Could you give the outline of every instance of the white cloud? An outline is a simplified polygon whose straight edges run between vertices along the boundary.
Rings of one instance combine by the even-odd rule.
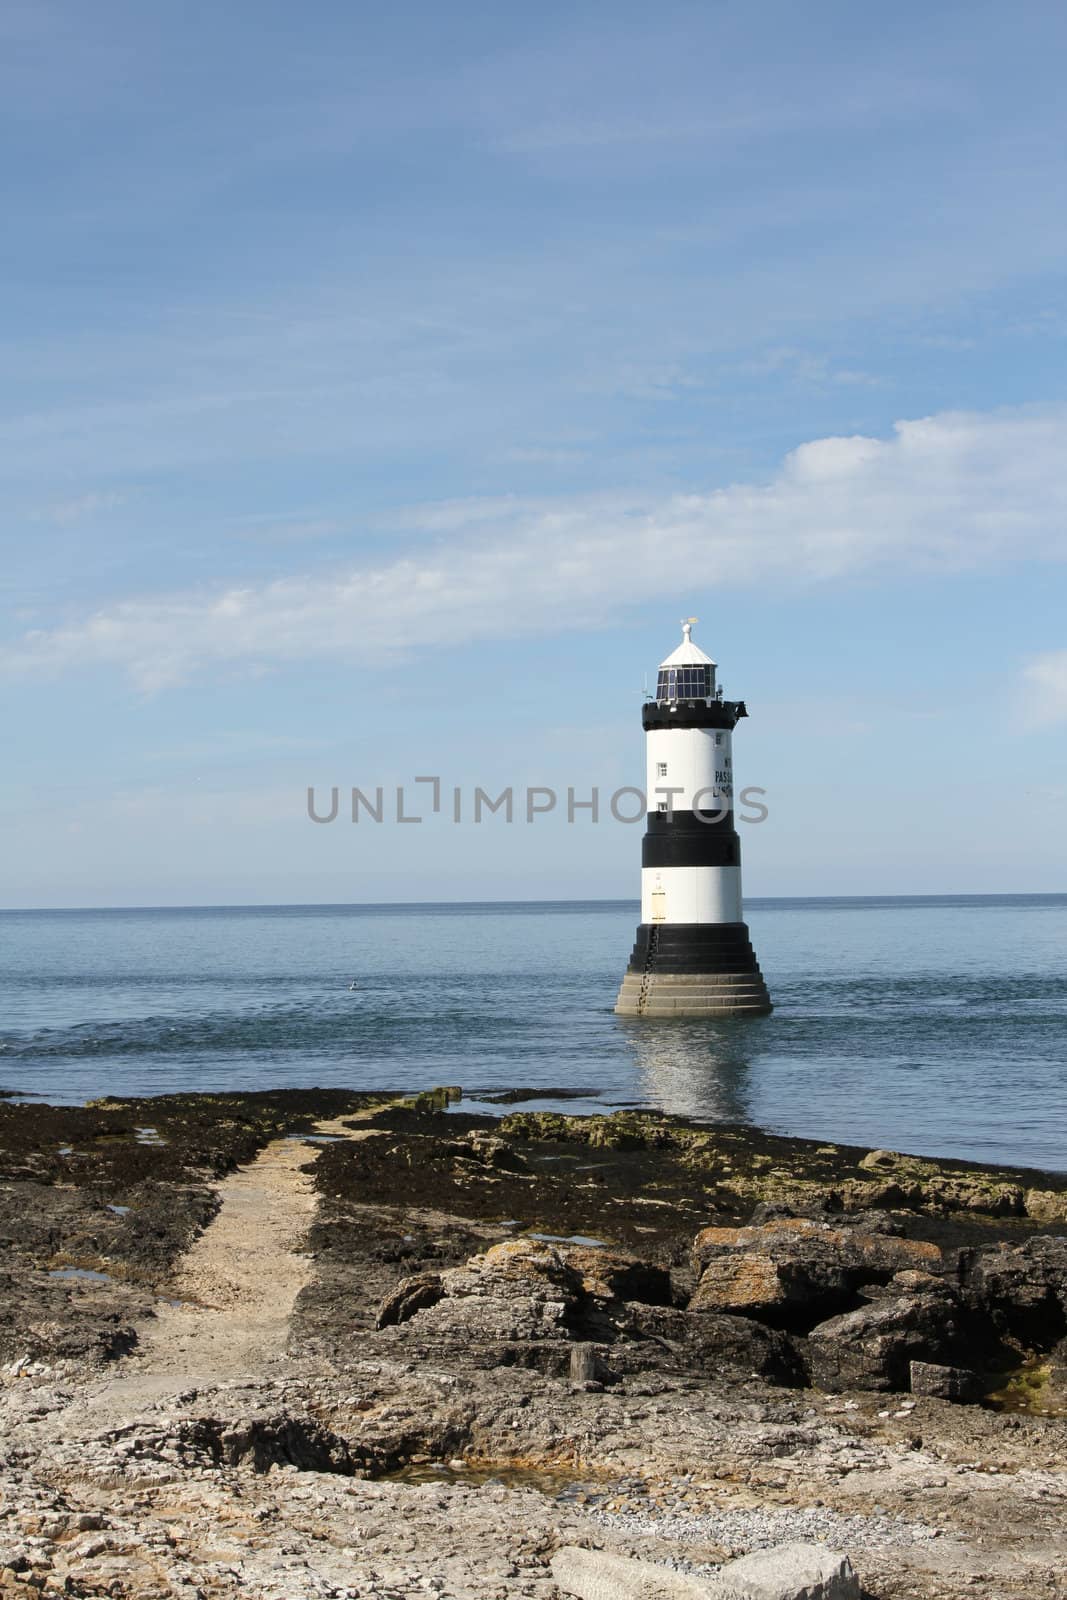
[[[518,633],[530,635],[604,623],[626,607],[655,597],[756,583],[844,579],[878,572],[971,569],[1014,559],[1067,558],[1067,409],[979,414],[950,413],[897,423],[890,438],[825,438],[807,442],[787,456],[769,482],[736,484],[708,492],[461,501],[415,509],[406,530],[420,536],[406,555],[337,572],[304,574],[215,592],[189,592],[126,599],[71,625],[28,633],[0,654],[0,670],[55,674],[100,665],[123,668],[140,687],[151,691],[219,667],[260,670],[263,666],[315,657],[380,662],[385,656]]]
[[[1067,649],[1046,652],[1033,658],[1023,670],[1024,685],[1029,697],[1029,719],[1032,725],[1040,726],[1067,720]]]

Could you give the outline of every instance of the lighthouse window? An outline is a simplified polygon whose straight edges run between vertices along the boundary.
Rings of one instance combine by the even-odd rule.
[[[667,777],[667,762],[659,762],[657,765],[657,775],[660,777]]]
[[[659,671],[657,685],[657,700],[666,700],[708,698],[710,693],[709,670],[706,665],[689,665],[676,668],[664,668]]]

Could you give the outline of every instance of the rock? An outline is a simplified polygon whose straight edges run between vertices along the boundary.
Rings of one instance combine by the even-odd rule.
[[[801,1208],[784,1202],[764,1201],[755,1206],[747,1222],[749,1228],[789,1219],[799,1219],[827,1223],[836,1228],[856,1228],[867,1233],[875,1233],[898,1237],[904,1237],[904,1226],[900,1219],[888,1211],[864,1208],[856,1211],[841,1211],[829,1203],[827,1197],[822,1198]]]
[[[598,1392],[618,1381],[618,1375],[608,1364],[600,1350],[594,1344],[583,1342],[571,1346],[569,1354],[569,1378],[572,1385],[593,1392]]]
[[[883,1235],[896,1238],[904,1238],[904,1224],[888,1210],[866,1208],[858,1211],[839,1214],[833,1217],[833,1225],[842,1228],[854,1228],[862,1233]]]
[[[560,1590],[581,1600],[860,1600],[861,1589],[848,1557],[817,1544],[792,1543],[756,1552],[727,1564],[710,1577],[694,1577],[656,1564],[574,1546],[563,1546],[550,1561],[553,1577]]]
[[[570,1354],[570,1378],[573,1383],[597,1382],[599,1364],[595,1348],[590,1344],[583,1343],[575,1345]]]
[[[809,1381],[807,1369],[796,1342],[784,1331],[765,1326],[751,1318],[702,1312],[687,1316],[688,1325],[685,1342],[687,1354],[700,1371],[711,1376],[722,1372],[761,1377],[776,1385],[788,1387],[805,1387]]]
[[[528,1237],[505,1240],[470,1258],[463,1266],[450,1269],[442,1275],[449,1296],[483,1292],[490,1284],[502,1291],[513,1288],[550,1285],[555,1288],[578,1286],[578,1275],[568,1267],[564,1252],[556,1243]]]
[[[895,1274],[885,1287],[888,1292],[901,1294],[928,1292],[936,1294],[941,1293],[951,1296],[953,1292],[943,1279],[931,1273],[920,1270],[905,1270]],[[869,1299],[877,1292],[872,1286]]]
[[[695,1239],[692,1252],[693,1270],[699,1275],[711,1261],[734,1252],[758,1253],[780,1263],[814,1269],[838,1265],[852,1273],[865,1275],[861,1281],[874,1281],[903,1270],[939,1270],[942,1264],[941,1252],[935,1244],[904,1239],[889,1230],[895,1225],[883,1212],[834,1224],[808,1217],[780,1217],[758,1225],[739,1228],[713,1227],[703,1229]]]
[[[885,1283],[902,1270],[939,1271],[943,1261],[937,1245],[900,1238],[885,1232],[869,1232],[857,1225],[837,1226],[806,1218],[788,1217],[740,1228],[708,1227],[696,1235],[691,1260],[699,1281],[689,1308],[733,1313],[780,1321],[816,1319],[849,1304],[862,1284]]]
[[[922,1207],[926,1199],[924,1188],[918,1178],[895,1175],[891,1177],[866,1180],[845,1180],[836,1192],[845,1212],[850,1214],[863,1213],[879,1209],[896,1210],[905,1209],[916,1210]]]
[[[588,1141],[591,1148],[626,1150],[670,1148],[676,1142],[671,1128],[647,1113],[619,1111],[600,1118],[589,1119]]]
[[[871,1151],[858,1165],[877,1176],[865,1180],[847,1179],[836,1192],[846,1211],[877,1207],[919,1209],[935,1208],[945,1212],[969,1211],[994,1216],[1021,1216],[1027,1214],[1026,1192],[1022,1185],[984,1173],[961,1170],[942,1170],[936,1163],[883,1151]]]
[[[741,1600],[740,1593],[711,1580],[698,1579],[656,1564],[574,1546],[563,1546],[551,1559],[551,1571],[556,1584],[563,1594],[575,1596],[580,1600]]]
[[[894,1169],[906,1159],[896,1152],[880,1149],[876,1149],[871,1151],[859,1161],[858,1166],[863,1169],[884,1172]]]
[[[792,1543],[752,1553],[721,1567],[716,1579],[729,1590],[749,1600],[861,1600],[860,1585],[848,1557],[818,1544]]]
[[[454,1144],[452,1148],[458,1159],[469,1160],[501,1170],[519,1173],[529,1172],[529,1163],[507,1141],[486,1132],[475,1131]]]
[[[959,1267],[961,1281],[968,1304],[989,1316],[999,1331],[1028,1347],[1048,1349],[1067,1333],[1067,1237],[1042,1235],[1030,1239],[1020,1246],[999,1245],[989,1248],[961,1251]]]
[[[1037,1220],[1047,1222],[1060,1222],[1067,1221],[1067,1194],[1061,1191],[1031,1188],[1024,1192],[1024,1203],[1026,1215]]]
[[[495,1245],[456,1268],[406,1278],[382,1301],[376,1318],[379,1329],[405,1322],[418,1315],[420,1333],[449,1340],[464,1339],[483,1345],[578,1337],[610,1342],[627,1320],[626,1302],[631,1299],[669,1305],[671,1294],[669,1273],[625,1253],[522,1237]]]
[[[758,1226],[788,1218],[794,1218],[801,1214],[789,1204],[783,1201],[768,1201],[760,1201],[754,1208],[748,1220],[748,1227]]]
[[[807,1277],[762,1255],[740,1252],[727,1257],[709,1262],[689,1303],[691,1312],[736,1313],[758,1317],[792,1305],[808,1306],[814,1298]]]
[[[836,1392],[849,1389],[908,1390],[912,1360],[934,1362],[951,1353],[958,1337],[958,1301],[948,1287],[942,1285],[925,1293],[890,1294],[816,1326],[809,1333],[807,1343],[814,1384],[825,1391]]]
[[[983,1392],[983,1385],[977,1374],[968,1369],[915,1360],[910,1361],[910,1389],[913,1394],[942,1399],[959,1403],[973,1402],[980,1398]]]
[[[554,1246],[536,1240],[510,1240],[470,1259],[464,1266],[405,1279],[385,1300],[377,1313],[380,1327],[418,1315],[419,1333],[445,1338],[485,1342],[542,1339],[551,1333],[565,1337],[565,1315],[582,1297],[581,1277]]]
[[[1025,1216],[1025,1192],[1021,1185],[1005,1182],[996,1182],[963,1174],[956,1176],[933,1178],[924,1184],[924,1202],[948,1212],[969,1211],[991,1216]]]
[[[631,1336],[669,1344],[676,1351],[680,1367],[709,1378],[721,1374],[744,1377],[758,1376],[778,1386],[805,1387],[808,1382],[807,1369],[796,1340],[785,1332],[746,1317],[645,1306],[629,1306],[625,1329]]]
[[[669,1271],[628,1254],[597,1247],[563,1245],[559,1245],[560,1253],[568,1267],[580,1274],[582,1288],[585,1293],[605,1299],[640,1303],[653,1306],[670,1306],[672,1302],[672,1289]]]
[[[405,1278],[382,1302],[377,1312],[376,1327],[380,1329],[406,1321],[420,1311],[435,1304],[443,1297],[444,1291],[441,1274],[429,1272]]]

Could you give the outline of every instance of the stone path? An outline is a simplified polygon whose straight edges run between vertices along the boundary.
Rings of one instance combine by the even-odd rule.
[[[241,1376],[262,1377],[284,1352],[290,1318],[298,1295],[311,1277],[311,1261],[299,1251],[316,1203],[311,1179],[299,1170],[311,1159],[308,1145],[301,1140],[285,1139],[269,1144],[252,1164],[228,1177],[220,1187],[220,1210],[183,1259],[171,1286],[172,1300],[160,1302],[155,1319],[141,1326],[137,1354],[124,1365],[137,1368],[127,1381],[135,1383],[142,1377],[173,1377],[201,1385]]]
[[[136,1350],[99,1381],[87,1383],[63,1416],[62,1428],[91,1434],[190,1389],[205,1390],[243,1380],[262,1384],[294,1368],[286,1353],[290,1321],[297,1298],[312,1276],[312,1261],[300,1250],[317,1204],[312,1179],[300,1169],[312,1161],[315,1147],[299,1136],[272,1141],[249,1166],[237,1170],[219,1184],[220,1209],[186,1254],[150,1318],[139,1324]],[[378,1136],[375,1130],[350,1129],[339,1120],[317,1123],[315,1134],[356,1139]]]

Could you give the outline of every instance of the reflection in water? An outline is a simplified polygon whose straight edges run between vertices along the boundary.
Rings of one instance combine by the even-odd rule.
[[[714,1122],[739,1123],[752,1121],[750,1074],[753,1057],[758,1054],[761,1025],[756,1019],[714,1021],[698,1019],[664,1023],[637,1020],[619,1022],[620,1034],[636,1066],[646,1102],[669,1113]]]

